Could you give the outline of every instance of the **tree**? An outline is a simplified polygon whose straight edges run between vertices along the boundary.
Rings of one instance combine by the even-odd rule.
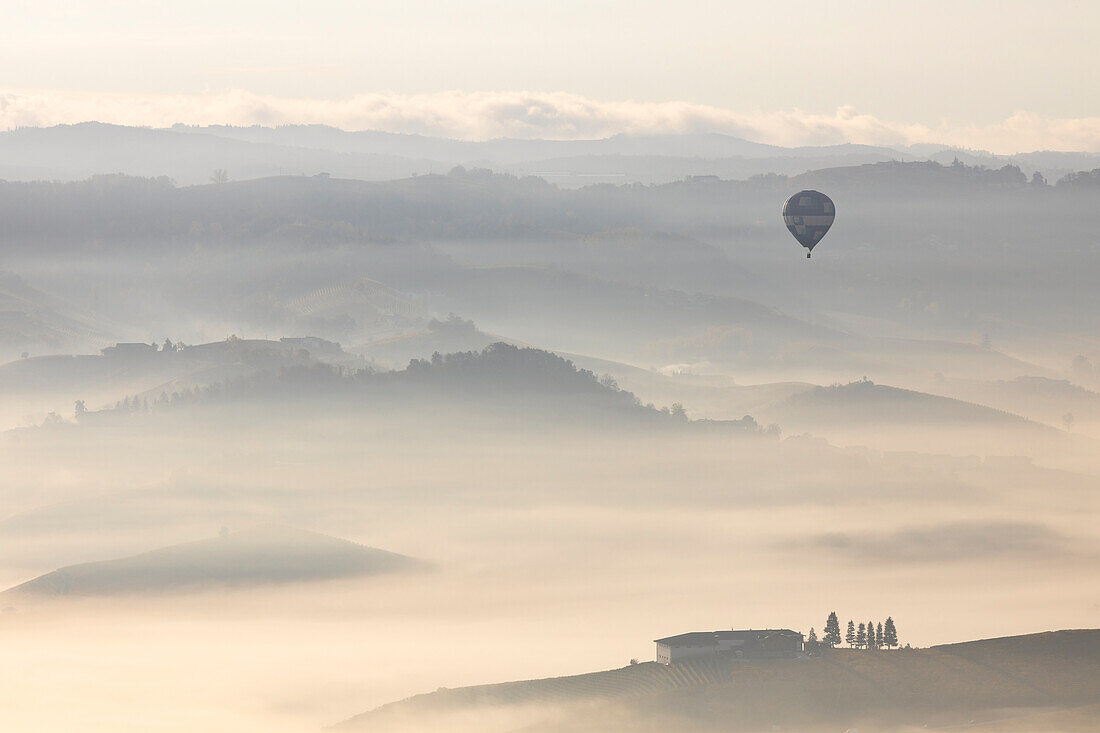
[[[875,646],[878,648],[884,646],[883,626],[882,622],[878,622],[876,629],[876,642]]]
[[[84,400],[76,400],[74,406],[74,416],[77,421],[83,418],[86,412],[86,406]]]
[[[841,642],[839,622],[835,611],[830,613],[824,628],[824,634],[822,638],[822,643],[832,649]]]
[[[865,624],[861,622],[858,627],[856,642],[857,647],[863,648],[866,644],[867,640],[866,628]]]
[[[812,626],[803,648],[806,653],[813,656],[818,655],[821,644],[817,637],[815,629]]]
[[[854,622],[849,620],[845,637],[845,640],[849,647],[854,647],[856,644],[856,632]]]
[[[229,181],[227,170],[223,169],[215,169],[210,177],[210,181],[215,184],[223,184]]]
[[[877,642],[875,634],[874,621],[868,621],[866,628],[867,632],[866,635],[867,649],[873,649],[877,647]]]
[[[888,617],[885,623],[883,633],[884,634],[883,643],[889,648],[898,646],[898,638],[895,624],[892,617]]]

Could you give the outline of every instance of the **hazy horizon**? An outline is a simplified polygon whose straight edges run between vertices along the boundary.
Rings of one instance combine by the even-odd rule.
[[[645,135],[722,134],[764,144],[789,147],[853,144],[902,148],[931,145],[1007,155],[1037,151],[1100,152],[1100,117],[1051,117],[1020,107],[1001,117],[977,122],[942,119],[929,123],[911,119],[886,117],[844,102],[822,112],[809,112],[797,107],[775,107],[763,110],[716,106],[681,100],[593,99],[569,92],[446,90],[421,94],[361,93],[336,98],[280,97],[237,88],[197,93],[144,93],[117,91],[0,87],[0,128],[7,130],[95,122],[167,129],[177,124],[255,126],[324,125],[351,132],[370,131],[438,137],[472,142],[509,138],[525,140],[596,140],[623,134]]]
[[[52,733],[371,731],[375,733],[721,733],[960,730],[1000,733],[1079,733],[1100,728],[1100,457],[1100,4],[1069,0],[827,3],[421,0],[396,3],[53,1],[9,4],[0,33],[0,669],[0,730]]]
[[[1100,151],[1100,68],[1089,30],[1100,23],[1100,9],[1089,3],[972,2],[933,8],[860,0],[839,11],[808,0],[789,2],[780,14],[751,2],[626,5],[620,2],[525,4],[522,8],[494,0],[459,5],[425,0],[397,5],[321,2],[305,11],[287,3],[191,3],[170,13],[138,3],[81,2],[39,4],[8,15],[0,59],[0,129],[95,120],[130,125],[323,123],[346,129],[428,134],[478,141],[498,137],[586,139],[621,133],[719,132],[779,145],[935,143],[1009,154],[1033,150]]]

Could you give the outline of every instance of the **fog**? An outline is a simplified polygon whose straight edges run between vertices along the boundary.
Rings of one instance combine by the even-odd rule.
[[[1027,718],[1033,730],[1067,730],[1096,721],[1096,640],[1002,652],[1000,647],[924,647],[1099,625],[1100,342],[1097,338],[1097,172],[1069,166],[1046,182],[1050,161],[915,160],[915,154],[856,161],[827,158],[854,152],[780,150],[739,180],[695,178],[574,187],[464,164],[464,142],[399,141],[449,153],[447,173],[369,181],[313,173],[197,184],[113,174],[72,181],[0,182],[0,642],[4,726],[21,730],[314,731],[415,695],[447,689],[350,722],[350,729],[565,730],[669,727],[803,730],[886,729]],[[836,649],[818,658],[717,663],[690,674],[654,664],[653,640],[694,630],[786,628],[820,637],[831,610],[844,622],[897,621],[901,650]],[[838,206],[836,225],[808,262],[777,219],[782,200],[803,187],[828,191]],[[321,129],[176,131],[175,135],[270,146],[334,135]],[[867,678],[917,691],[877,708],[855,703]],[[464,687],[622,669],[608,677],[468,691]],[[617,140],[642,160],[667,153],[668,138]],[[172,157],[156,150],[139,157],[144,176],[169,176]],[[692,146],[733,143],[684,137],[703,173],[728,171]],[[1072,672],[1076,681],[1032,698],[1037,681]],[[777,167],[796,154],[820,171]],[[847,703],[810,705],[824,689]],[[1015,671],[984,679],[1008,657]],[[107,173],[84,146],[89,173]]]
[[[4,599],[16,609],[2,616],[6,664],[23,671],[7,684],[5,710],[38,729],[71,725],[76,708],[83,729],[144,730],[151,719],[167,730],[312,729],[407,695],[447,687],[583,672],[650,657],[650,639],[683,628],[729,625],[806,627],[820,623],[822,605],[863,617],[903,618],[904,639],[914,645],[1095,624],[1094,566],[1096,478],[1021,467],[1019,461],[889,453],[833,447],[821,440],[749,435],[700,436],[676,431],[654,438],[633,425],[614,430],[557,419],[512,434],[437,410],[380,422],[356,414],[321,414],[299,400],[293,412],[209,406],[200,414],[126,416],[121,422],[25,429],[4,436],[4,464],[20,466],[5,492],[12,511],[0,534],[9,586],[55,567],[122,556],[263,523],[287,523],[423,559],[437,567],[409,576],[100,598]],[[50,694],[64,697],[65,705],[43,704]]]

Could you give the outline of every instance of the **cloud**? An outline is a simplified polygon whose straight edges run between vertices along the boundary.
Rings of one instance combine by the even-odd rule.
[[[790,545],[822,551],[860,561],[871,560],[886,562],[936,562],[1008,556],[1051,557],[1068,552],[1066,537],[1044,525],[1033,523],[1005,522],[958,522],[922,527],[910,527],[888,532],[836,533],[823,534]]]
[[[619,133],[643,134],[717,132],[785,146],[855,143],[878,145],[947,144],[1006,153],[1036,150],[1100,151],[1100,118],[1053,119],[1021,111],[1000,122],[985,125],[959,124],[943,121],[935,126],[884,120],[844,105],[831,114],[814,114],[799,110],[746,112],[679,101],[655,102],[603,101],[563,92],[476,92],[452,91],[413,95],[371,92],[343,99],[281,98],[237,90],[202,94],[144,94],[43,90],[0,90],[0,129],[94,121],[165,128],[175,123],[252,125],[325,124],[348,130],[377,130],[478,140],[499,137],[566,139],[600,138]]]

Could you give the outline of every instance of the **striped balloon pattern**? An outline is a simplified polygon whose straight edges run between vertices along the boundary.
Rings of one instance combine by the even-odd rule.
[[[808,250],[807,257],[829,230],[835,218],[835,207],[832,200],[823,193],[813,190],[803,190],[789,197],[783,205],[782,214],[785,225],[798,242]]]

